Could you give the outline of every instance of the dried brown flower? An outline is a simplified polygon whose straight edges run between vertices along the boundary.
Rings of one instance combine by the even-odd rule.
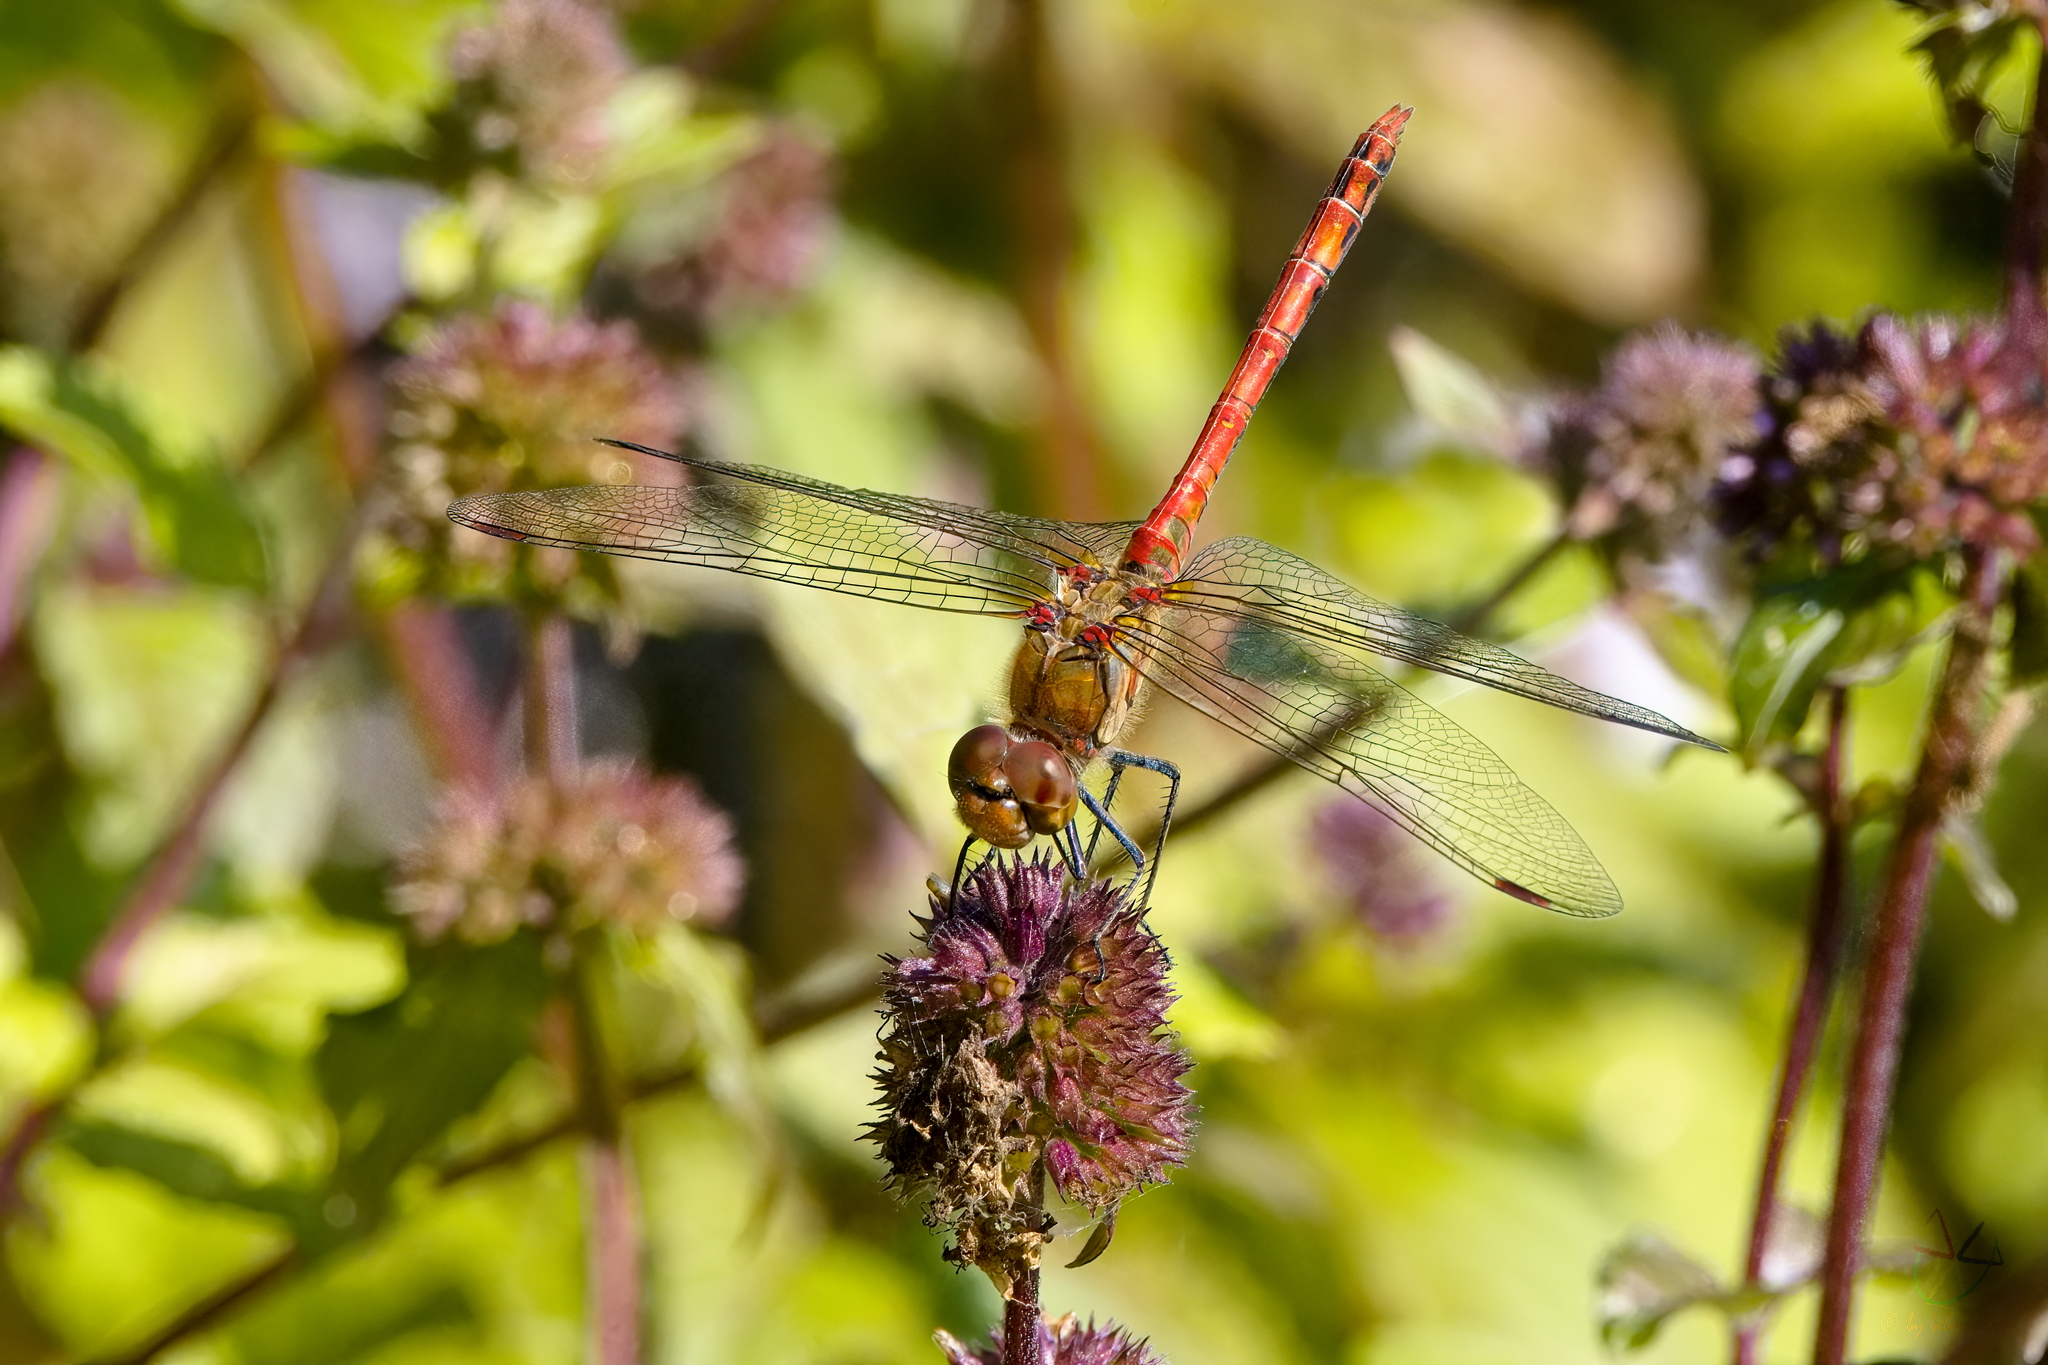
[[[1068,1314],[1057,1319],[1041,1318],[1039,1335],[1040,1361],[1036,1365],[1165,1365],[1164,1359],[1149,1349],[1146,1342],[1132,1339],[1124,1330],[1110,1323],[1098,1327],[1092,1319],[1084,1325],[1075,1314]],[[935,1335],[950,1365],[1004,1365],[999,1337],[993,1346],[974,1349],[943,1331]]]
[[[651,776],[632,764],[608,760],[589,763],[558,782],[539,774],[527,775],[500,794],[459,787],[448,794],[425,841],[403,861],[393,900],[424,940],[454,935],[473,944],[500,941],[523,927],[580,929],[603,924],[644,932],[670,922],[720,923],[736,905],[744,878],[729,820],[686,778]]]
[[[770,125],[761,146],[731,167],[710,190],[716,204],[701,229],[680,250],[641,269],[635,288],[650,309],[688,314],[714,313],[743,303],[772,301],[798,290],[809,277],[829,237],[832,225],[833,162],[827,149],[812,138],[786,125]]]
[[[1050,861],[992,861],[966,880],[950,901],[935,897],[924,937],[930,956],[895,962],[885,981],[880,1104],[885,1116],[871,1128],[900,1195],[926,1194],[928,1223],[952,1227],[957,1261],[981,1265],[1000,1280],[1000,1267],[1042,1238],[1034,1172],[1040,1162],[1068,1201],[1102,1213],[1184,1161],[1193,1124],[1191,1095],[1180,1081],[1191,1063],[1166,1032],[1168,957],[1136,906],[1107,882],[1076,890]]]

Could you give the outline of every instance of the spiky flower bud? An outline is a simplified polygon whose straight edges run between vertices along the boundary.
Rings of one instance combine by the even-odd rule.
[[[1193,1121],[1191,1094],[1180,1081],[1191,1063],[1167,1031],[1167,952],[1144,925],[1142,911],[1107,882],[1075,890],[1052,862],[992,861],[964,881],[950,900],[935,897],[924,937],[930,956],[894,962],[884,984],[885,1029],[878,1080],[884,1114],[868,1135],[882,1146],[892,1187],[903,1196],[926,1195],[928,1223],[953,1229],[953,1259],[983,1267],[1001,1285],[1016,1262],[1033,1265],[1044,1230],[1037,1208],[1037,1171],[1042,1167],[1067,1201],[1101,1213],[1184,1162]]]
[[[1334,885],[1367,930],[1395,947],[1412,947],[1434,935],[1449,922],[1453,904],[1442,886],[1414,856],[1415,841],[1376,808],[1355,799],[1341,798],[1326,803],[1311,819],[1311,840]]]
[[[579,0],[505,0],[489,25],[459,32],[450,51],[449,67],[458,84],[452,104],[436,121],[444,172],[456,175],[480,165],[503,164],[503,170],[545,183],[572,186],[590,179],[609,143],[607,105],[629,65],[609,14]]]
[[[462,315],[441,324],[390,374],[395,400],[390,420],[395,480],[410,516],[397,530],[403,544],[425,559],[435,585],[461,592],[502,590],[515,567],[523,576],[513,589],[534,591],[583,610],[616,601],[617,585],[611,560],[567,551],[535,552],[503,540],[452,527],[444,511],[458,497],[501,491],[628,480],[633,473],[620,451],[594,441],[605,435],[660,447],[672,444],[685,422],[675,387],[627,322],[601,324],[579,315],[559,320],[531,301],[507,300],[489,315]]]
[[[503,940],[524,926],[578,930],[602,923],[643,932],[674,921],[719,924],[736,904],[744,878],[729,820],[686,778],[652,776],[628,762],[602,760],[587,764],[558,781],[530,773],[499,793],[459,787],[446,796],[426,839],[402,861],[393,901],[424,940],[450,935],[478,944]]]
[[[1801,570],[1822,569],[1875,556],[1895,564],[1924,561],[1965,545],[2008,549],[2024,558],[2039,542],[2028,508],[2048,493],[2048,404],[2042,396],[2048,361],[2038,346],[1993,320],[1904,319],[1882,314],[1872,318],[1853,340],[1819,323],[1807,335],[1788,334],[1768,389],[1769,428],[1748,459],[1731,462],[1719,491],[1725,527],[1761,561],[1791,555]]]
[[[1165,1365],[1163,1358],[1151,1351],[1145,1341],[1132,1339],[1126,1331],[1110,1323],[1098,1327],[1092,1319],[1084,1325],[1074,1314],[1068,1314],[1057,1319],[1041,1318],[1039,1329],[1040,1360],[1021,1365]],[[990,1347],[974,1349],[943,1331],[934,1334],[950,1365],[1004,1365],[1000,1340]]]
[[[1578,540],[1606,539],[1615,549],[1652,562],[1669,557],[1698,523],[1707,491],[1733,450],[1756,439],[1760,406],[1758,359],[1746,348],[1720,338],[1687,333],[1672,323],[1626,337],[1607,361],[1597,390],[1562,404],[1533,460],[1555,480],[1568,505],[1568,527]]]

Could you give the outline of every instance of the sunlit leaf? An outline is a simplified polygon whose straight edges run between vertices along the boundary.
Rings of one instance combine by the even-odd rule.
[[[1597,1312],[1602,1340],[1606,1345],[1632,1351],[1648,1346],[1669,1317],[1681,1309],[1712,1298],[1720,1293],[1718,1282],[1707,1268],[1659,1234],[1641,1231],[1608,1253],[1598,1272],[1599,1299]]]
[[[211,1147],[109,1121],[90,1119],[68,1125],[63,1136],[68,1147],[98,1166],[133,1170],[185,1198],[234,1206],[281,1217],[296,1227],[312,1226],[318,1218],[321,1199],[315,1190],[248,1183],[230,1162]]]
[[[1412,328],[1398,326],[1390,335],[1389,344],[1406,396],[1417,414],[1451,440],[1468,448],[1503,456],[1511,450],[1514,438],[1513,413],[1505,396],[1476,366]]]
[[[1942,828],[1945,849],[1977,904],[1995,920],[2009,923],[2019,908],[2017,895],[1999,871],[1995,854],[1981,827],[1973,816],[1956,813],[1944,821]]]

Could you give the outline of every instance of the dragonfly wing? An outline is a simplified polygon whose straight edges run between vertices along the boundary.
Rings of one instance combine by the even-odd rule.
[[[1620,897],[1604,870],[1572,826],[1472,735],[1377,670],[1320,642],[1256,617],[1170,606],[1155,622],[1124,625],[1126,634],[1150,655],[1137,661],[1146,676],[1169,693],[1377,807],[1421,840],[1498,889],[1549,909],[1587,917],[1609,916],[1621,909]]]
[[[1577,713],[1714,749],[1718,746],[1656,712],[1576,684],[1491,643],[1464,636],[1442,624],[1370,598],[1299,557],[1257,539],[1232,538],[1208,546],[1191,560],[1186,574],[1168,587],[1169,600],[1223,617],[1274,628],[1460,678]]]
[[[841,486],[772,467],[714,460],[620,441],[605,440],[609,444],[681,464],[711,478],[741,481],[800,499],[831,503],[874,517],[930,529],[993,547],[1012,549],[1049,566],[1094,565],[1114,567],[1140,522],[1080,523],[1032,517],[932,499]]]
[[[603,486],[483,495],[455,502],[447,514],[460,525],[529,543],[708,567],[932,609],[991,615],[1016,615],[1047,594],[1055,569],[1086,548],[1084,541],[1038,533],[1066,529],[1062,523],[1011,525],[997,514],[920,499],[895,498],[789,478],[771,481],[763,477],[689,487]]]

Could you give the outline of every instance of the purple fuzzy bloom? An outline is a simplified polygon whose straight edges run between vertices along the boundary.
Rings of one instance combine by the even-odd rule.
[[[884,983],[886,1023],[878,1079],[885,1113],[869,1133],[882,1146],[892,1186],[902,1195],[925,1194],[928,1222],[953,1228],[956,1260],[988,1266],[1024,1241],[1042,1241],[1034,1187],[1040,1165],[1067,1201],[1103,1213],[1184,1161],[1193,1122],[1191,1095],[1181,1080],[1191,1063],[1167,1030],[1167,955],[1135,906],[1108,883],[1075,890],[1049,861],[990,862],[966,880],[950,901],[935,896],[924,936],[929,956],[895,962]]]

